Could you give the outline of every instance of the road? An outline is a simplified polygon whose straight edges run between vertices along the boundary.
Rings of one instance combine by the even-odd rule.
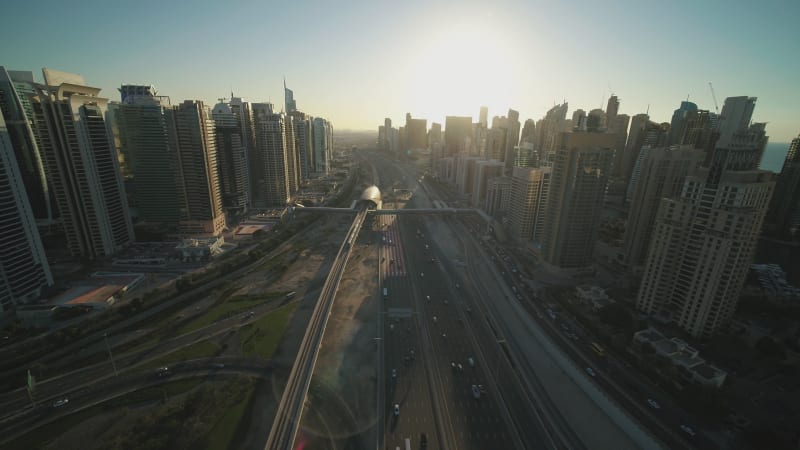
[[[236,329],[258,320],[264,315],[275,309],[274,303],[251,308],[254,314],[250,316],[239,314],[174,338],[153,344],[145,348],[120,355],[115,355],[114,362],[119,373],[123,374],[129,370],[180,349],[216,336],[231,333]],[[35,398],[37,403],[49,403],[55,398],[69,395],[74,391],[94,385],[100,381],[115,377],[111,362],[107,358],[101,362],[78,369],[51,379],[37,380]],[[32,408],[31,402],[25,388],[1,395],[0,402],[3,406],[0,423],[4,424],[18,415],[24,414]]]
[[[509,426],[511,418],[494,383],[496,375],[491,372],[491,365],[485,362],[469,324],[470,319],[461,304],[455,283],[446,281],[450,277],[437,257],[432,256],[432,247],[425,249],[422,237],[417,237],[417,223],[424,229],[423,222],[416,216],[381,215],[377,220],[383,235],[381,239],[383,285],[388,289],[388,299],[384,301],[387,313],[384,318],[386,397],[384,419],[386,423],[385,448],[403,447],[404,438],[410,438],[415,448],[419,445],[421,433],[427,434],[429,448],[477,449],[482,448],[549,448],[541,445],[523,446],[515,429]],[[405,176],[394,166],[383,161],[375,161],[386,181],[380,186],[386,197],[394,187],[416,189],[420,188],[413,176]],[[473,397],[471,385],[483,385],[483,392],[478,400]],[[396,402],[400,407],[400,415],[395,418],[392,410]],[[384,208],[403,206],[384,202]],[[476,364],[473,368],[467,360],[471,357]],[[392,378],[392,369],[397,370],[397,378]],[[420,207],[416,200],[409,207]],[[414,359],[409,358],[414,349]]]
[[[70,392],[57,398],[68,398],[69,402],[57,408],[52,406],[52,401],[39,403],[35,409],[28,409],[25,413],[3,423],[3,432],[0,436],[0,446],[28,432],[68,415],[132,392],[183,379],[202,377],[207,381],[238,375],[246,375],[264,378],[271,377],[271,370],[267,361],[255,358],[229,357],[216,357],[181,362],[170,365],[170,375],[159,377],[152,369],[144,369],[126,373],[118,378],[108,378]]]

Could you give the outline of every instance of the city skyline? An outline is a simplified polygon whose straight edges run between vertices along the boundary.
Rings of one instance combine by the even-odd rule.
[[[585,4],[579,7],[554,3],[530,5],[520,1],[507,1],[489,8],[479,3],[466,4],[454,11],[437,2],[431,5],[414,2],[394,6],[387,14],[382,5],[361,3],[351,6],[289,4],[273,11],[268,5],[209,5],[188,10],[177,5],[137,5],[135,12],[154,11],[148,20],[155,33],[142,34],[139,27],[120,27],[117,22],[135,11],[124,5],[44,5],[55,13],[36,20],[37,29],[49,29],[74,16],[98,19],[94,27],[74,28],[71,40],[53,41],[44,35],[26,32],[35,24],[13,5],[6,7],[7,17],[19,18],[0,30],[4,42],[16,42],[5,51],[3,64],[13,70],[35,70],[43,66],[80,74],[109,98],[122,83],[156,84],[176,102],[193,98],[212,105],[232,92],[254,102],[283,103],[283,76],[300,108],[331,118],[337,129],[370,130],[387,115],[399,123],[406,114],[443,124],[445,115],[470,115],[477,120],[480,105],[488,105],[490,117],[514,108],[522,119],[541,117],[555,102],[568,101],[572,110],[602,107],[612,92],[621,98],[620,112],[631,116],[648,110],[653,121],[666,121],[686,96],[703,109],[714,110],[709,81],[713,82],[718,102],[729,96],[746,94],[758,97],[761,120],[768,122],[772,142],[788,142],[797,135],[800,93],[792,84],[800,63],[787,56],[800,53],[800,43],[791,36],[791,20],[800,10],[797,4],[726,5],[724,16],[719,14],[721,3],[692,4],[676,2],[659,6],[659,22],[677,26],[653,29],[651,8],[631,2],[614,5]],[[303,39],[285,39],[298,21],[307,23]],[[237,26],[217,34],[221,17],[237,21]],[[258,54],[241,44],[243,34],[258,44]],[[119,52],[112,42],[133,41],[138,45]],[[224,63],[208,64],[218,54],[224,54],[237,70]],[[82,42],[83,52],[74,52],[73,42]],[[31,36],[23,42],[15,38],[24,34]]]

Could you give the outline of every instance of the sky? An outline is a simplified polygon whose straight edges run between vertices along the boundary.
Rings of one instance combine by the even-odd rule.
[[[117,88],[124,83],[155,85],[160,94],[169,96],[173,104],[188,98],[213,104],[232,93],[251,101],[270,101],[282,106],[284,75],[301,111],[330,119],[336,129],[376,130],[386,116],[401,125],[406,113],[442,124],[446,115],[470,115],[476,118],[481,105],[489,106],[489,116],[505,115],[509,107],[519,111],[521,120],[541,118],[550,107],[566,99],[571,110],[604,107],[611,92],[620,97],[620,113],[632,115],[649,110],[652,121],[669,121],[673,110],[687,97],[703,109],[715,109],[708,83],[712,81],[720,109],[726,96],[758,96],[753,121],[766,122],[771,142],[786,142],[800,134],[800,40],[795,33],[800,1],[678,0],[562,1],[558,0],[362,1],[141,1],[131,2],[80,0],[74,2],[39,0],[35,9],[23,2],[7,2],[0,17],[0,64],[11,70],[32,70],[40,81],[42,67],[78,73],[110,99],[118,100]]]

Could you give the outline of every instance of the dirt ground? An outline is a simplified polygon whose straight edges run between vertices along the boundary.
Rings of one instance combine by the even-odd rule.
[[[378,261],[375,232],[370,230],[372,219],[368,218],[346,267],[331,313],[311,384],[308,401],[297,442],[303,442],[306,448],[367,448],[374,446],[376,418],[376,381],[377,347],[374,339],[377,335]]]

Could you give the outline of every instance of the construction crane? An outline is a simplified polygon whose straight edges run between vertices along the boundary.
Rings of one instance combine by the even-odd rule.
[[[719,113],[719,111],[718,104],[713,86],[711,82],[708,83],[711,91],[713,102],[714,100],[715,111],[718,115]]]

